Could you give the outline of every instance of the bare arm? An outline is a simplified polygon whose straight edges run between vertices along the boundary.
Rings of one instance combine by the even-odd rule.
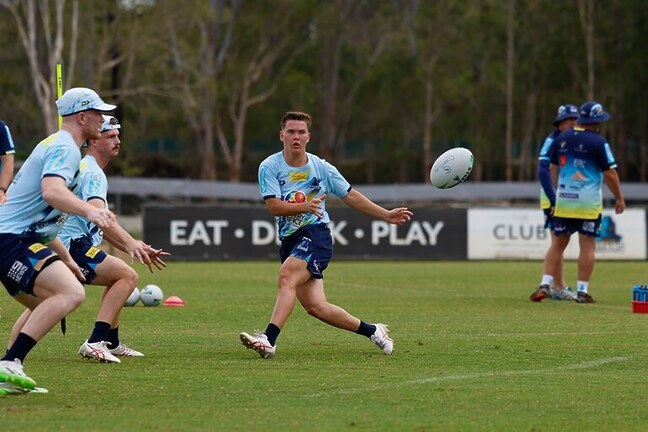
[[[6,203],[6,192],[11,182],[13,177],[14,165],[14,154],[6,154],[1,156],[0,157],[0,161],[2,165],[2,169],[0,175],[0,205]]]
[[[160,257],[169,255],[168,253],[161,250],[154,249],[149,245],[141,241],[134,238],[116,222],[109,227],[103,229],[104,239],[111,245],[124,252],[129,254],[132,258],[137,260],[148,267],[150,272],[154,272],[152,266],[155,265],[158,269],[162,269],[167,266]],[[98,209],[104,209],[104,204],[102,200],[98,199],[91,199],[88,203],[92,206]]]
[[[616,214],[621,214],[625,209],[625,201],[621,190],[620,181],[616,169],[610,169],[603,172],[605,182],[607,186],[615,198],[615,210]]]
[[[113,213],[106,209],[102,208],[98,208],[76,197],[66,186],[65,181],[61,178],[54,175],[49,177],[45,177],[41,180],[41,184],[43,199],[49,204],[62,212],[74,214],[82,216],[94,223],[104,230],[116,223],[116,219]]]
[[[354,209],[369,215],[374,218],[383,220],[393,224],[402,224],[410,220],[413,214],[413,213],[404,207],[401,207],[390,210],[388,210],[376,204],[355,189],[352,189],[342,200],[345,204]]]
[[[85,278],[81,270],[77,264],[70,255],[68,250],[60,239],[58,237],[53,240],[46,245],[56,253],[63,263],[67,265],[70,269],[81,282],[85,281]]]

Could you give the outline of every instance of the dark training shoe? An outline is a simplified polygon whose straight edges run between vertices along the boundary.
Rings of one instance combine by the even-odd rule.
[[[532,294],[531,293],[530,300],[536,302],[540,302],[544,299],[548,297],[550,293],[550,289],[549,285],[545,284],[541,284]]]
[[[578,291],[577,296],[577,302],[580,303],[595,303],[595,300],[587,293]]]

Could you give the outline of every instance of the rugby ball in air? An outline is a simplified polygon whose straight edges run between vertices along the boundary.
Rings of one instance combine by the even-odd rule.
[[[472,153],[468,149],[461,147],[455,147],[445,152],[436,159],[430,171],[430,181],[432,185],[440,189],[448,189],[453,187],[467,179],[473,167],[474,158]]]

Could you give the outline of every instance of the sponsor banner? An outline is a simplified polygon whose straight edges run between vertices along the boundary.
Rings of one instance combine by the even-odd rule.
[[[180,207],[168,206],[146,206],[144,213],[144,239],[148,243],[171,252],[171,258],[179,260],[262,259],[278,259],[279,243],[277,239],[275,220],[265,207],[215,207],[193,206]],[[333,259],[422,259],[465,260],[467,256],[467,222],[465,209],[441,209],[413,208],[414,218],[409,222],[399,227],[373,218],[346,207],[331,207],[327,209],[332,220],[330,227],[335,247]]]
[[[544,229],[544,215],[540,209],[509,209],[476,208],[468,210],[468,259],[536,259],[543,260],[550,243],[550,232]],[[600,235],[597,239],[596,248],[596,258],[604,260],[646,259],[646,218],[644,209],[629,209],[617,216],[613,211],[603,211]],[[577,234],[573,236],[565,252],[565,259],[577,259],[579,251]]]

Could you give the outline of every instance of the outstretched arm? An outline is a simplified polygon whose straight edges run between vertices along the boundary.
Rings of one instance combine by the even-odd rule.
[[[345,204],[354,209],[369,215],[374,218],[383,220],[393,224],[402,224],[410,220],[413,214],[410,210],[404,207],[401,207],[390,210],[385,209],[372,201],[356,190],[352,188],[349,192],[342,200]]]
[[[170,253],[155,249],[149,245],[141,241],[134,238],[116,222],[112,226],[103,229],[104,237],[107,242],[118,249],[130,255],[132,259],[136,259],[141,263],[147,266],[150,272],[153,272],[153,265],[161,271],[166,265],[160,256],[168,256]],[[91,199],[88,203],[97,208],[104,208],[104,204],[102,200],[98,199]]]

